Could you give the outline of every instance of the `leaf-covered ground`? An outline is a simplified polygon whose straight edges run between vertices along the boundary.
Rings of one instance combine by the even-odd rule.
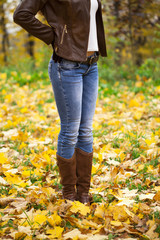
[[[0,73],[0,197],[0,239],[23,239],[27,240],[34,239],[71,239],[75,240],[82,239],[94,240],[115,239],[160,240],[160,97],[160,86],[155,86],[152,80],[138,75],[136,81],[131,84],[117,82],[113,85],[100,80],[99,94],[93,126],[94,140],[94,154],[91,187],[90,191],[94,199],[94,203],[90,206],[86,206],[78,202],[63,201],[61,197],[61,188],[56,161],[56,151],[57,139],[60,128],[60,123],[55,103],[51,85],[48,79],[44,81],[35,81],[31,84],[20,86],[15,79],[24,78],[29,80],[33,77],[24,73],[18,77],[16,72],[12,72],[9,77],[4,73]]]

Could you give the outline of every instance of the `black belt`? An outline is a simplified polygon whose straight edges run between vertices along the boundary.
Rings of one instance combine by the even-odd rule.
[[[95,52],[93,55],[89,56],[88,57],[86,61],[81,62],[79,63],[85,64],[89,64],[90,65],[98,61],[99,57],[99,52]]]
[[[78,62],[84,64],[89,64],[90,65],[98,61],[99,57],[99,53],[97,50],[93,55],[89,56],[88,57],[86,61]],[[62,59],[62,57],[58,56],[55,52],[55,50],[52,56],[52,58],[55,62],[59,62],[60,63]]]

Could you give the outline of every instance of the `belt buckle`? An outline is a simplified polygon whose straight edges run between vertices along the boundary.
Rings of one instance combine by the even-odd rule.
[[[93,64],[92,63],[92,59],[94,59],[94,56],[93,56],[89,58],[89,65]]]

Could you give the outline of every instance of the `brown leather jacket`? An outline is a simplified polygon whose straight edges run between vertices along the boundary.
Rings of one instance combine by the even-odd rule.
[[[87,51],[89,34],[90,12],[90,0],[26,0],[22,0],[22,2],[18,5],[13,14],[13,21],[19,25],[34,36],[45,42],[48,45],[52,43],[52,45],[57,55],[69,60],[76,61],[85,61],[87,58]],[[96,17],[97,31],[99,52],[101,56],[106,57],[107,55],[104,28],[102,16],[101,1],[102,0],[98,0],[98,9],[96,13]],[[50,26],[44,24],[35,17],[35,16],[39,10],[43,13],[47,21]]]

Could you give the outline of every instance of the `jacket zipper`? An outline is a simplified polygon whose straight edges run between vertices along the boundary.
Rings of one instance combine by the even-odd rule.
[[[63,30],[60,43],[61,45],[63,43],[64,35],[64,33],[67,33],[67,25],[65,23]]]

